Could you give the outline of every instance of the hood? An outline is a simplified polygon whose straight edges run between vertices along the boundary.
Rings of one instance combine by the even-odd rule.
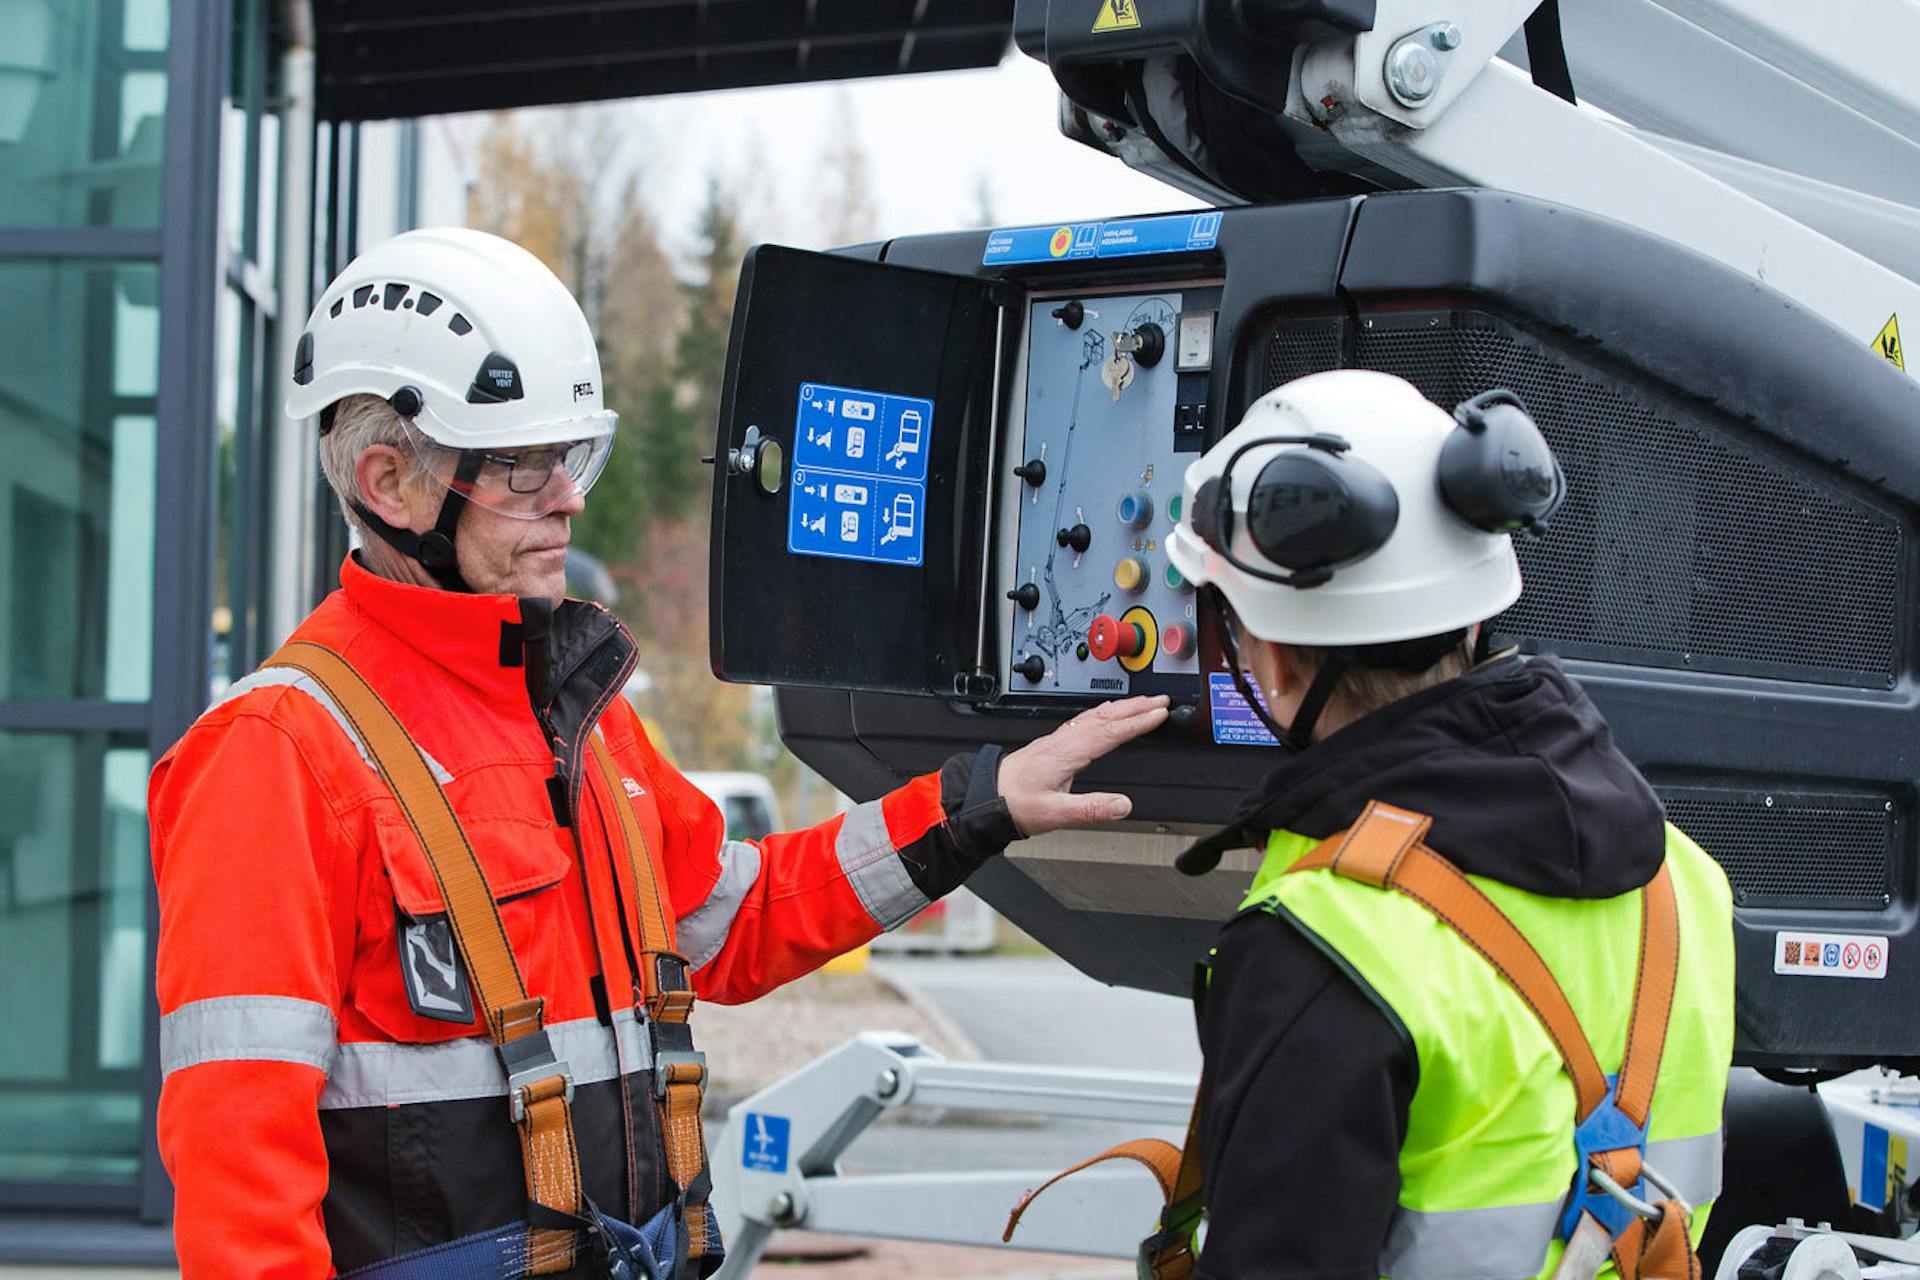
[[[1586,695],[1552,659],[1507,656],[1359,719],[1280,764],[1238,805],[1229,826],[1200,843],[1215,849],[1261,844],[1274,828],[1322,839],[1349,827],[1373,799],[1433,817],[1427,843],[1463,869],[1532,893],[1567,898],[1607,898],[1637,889],[1651,879],[1665,855],[1664,811],[1646,781],[1613,744],[1608,726]]]

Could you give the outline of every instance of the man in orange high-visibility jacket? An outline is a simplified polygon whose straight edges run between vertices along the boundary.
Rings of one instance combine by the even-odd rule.
[[[291,415],[321,415],[323,468],[366,545],[343,564],[340,585],[294,634],[341,654],[390,708],[424,757],[476,855],[528,993],[541,998],[554,1056],[570,1068],[579,1186],[596,1210],[635,1224],[692,1193],[671,1175],[662,1140],[637,960],[636,869],[624,856],[627,805],[652,863],[693,992],[721,1003],[749,1000],[902,922],[1021,835],[1124,817],[1124,796],[1069,794],[1073,774],[1097,755],[1163,721],[1164,699],[1115,702],[1004,758],[988,747],[817,827],[752,843],[727,842],[717,808],[656,753],[620,691],[635,663],[634,641],[605,609],[561,597],[569,527],[613,440],[591,334],[571,296],[535,258],[479,232],[410,232],[356,260],[322,297],[301,341]],[[158,1119],[160,1147],[176,1187],[176,1243],[184,1277],[320,1278],[528,1219],[528,1193],[505,1074],[452,932],[437,878],[356,723],[310,673],[272,664],[234,683],[154,768],[149,807],[161,912],[158,973],[164,1082]],[[598,1275],[585,1247],[568,1275]],[[614,768],[597,770],[591,734],[604,744]]]

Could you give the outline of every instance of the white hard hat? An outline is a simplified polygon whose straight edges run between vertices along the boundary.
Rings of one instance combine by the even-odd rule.
[[[285,403],[288,416],[301,419],[327,410],[345,397],[365,393],[389,400],[427,439],[446,450],[487,453],[545,445],[566,446],[541,455],[573,482],[531,490],[510,482],[500,466],[485,475],[434,474],[467,499],[526,519],[544,515],[597,478],[613,439],[617,416],[605,410],[597,345],[575,298],[538,258],[506,239],[462,227],[405,231],[357,257],[330,285],[316,304],[297,347],[293,389]]]
[[[1401,378],[1371,371],[1339,370],[1300,378],[1261,397],[1240,424],[1186,469],[1182,519],[1167,541],[1168,558],[1189,582],[1218,587],[1248,633],[1270,642],[1336,649],[1380,645],[1445,635],[1495,615],[1517,600],[1522,585],[1510,532],[1542,525],[1565,496],[1565,477],[1518,399],[1505,391],[1478,396],[1450,416]]]

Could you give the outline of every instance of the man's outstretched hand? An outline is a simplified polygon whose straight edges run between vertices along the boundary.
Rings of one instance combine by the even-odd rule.
[[[1004,757],[999,770],[999,791],[1022,835],[1031,837],[1065,827],[1096,825],[1122,819],[1132,810],[1130,798],[1116,793],[1074,793],[1069,790],[1076,774],[1087,765],[1123,744],[1160,726],[1168,717],[1169,700],[1164,694],[1111,701],[1087,710],[1049,734]]]

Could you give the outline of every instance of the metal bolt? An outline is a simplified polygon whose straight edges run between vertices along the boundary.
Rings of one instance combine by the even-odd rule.
[[[1394,97],[1404,105],[1416,107],[1431,98],[1439,83],[1439,65],[1432,46],[1428,42],[1402,40],[1389,49],[1384,70],[1387,87]]]
[[[797,1206],[794,1196],[789,1192],[780,1192],[769,1202],[768,1213],[770,1219],[776,1223],[783,1224],[789,1223],[797,1219]]]
[[[896,1069],[889,1068],[879,1073],[876,1082],[875,1089],[877,1096],[883,1099],[893,1097],[898,1091],[901,1083],[900,1074]]]
[[[1770,808],[1774,806],[1774,797],[1769,795],[1764,798],[1764,806]]]
[[[1460,27],[1456,24],[1449,22],[1442,22],[1429,29],[1429,39],[1435,49],[1445,52],[1450,52],[1460,47],[1463,37]]]

